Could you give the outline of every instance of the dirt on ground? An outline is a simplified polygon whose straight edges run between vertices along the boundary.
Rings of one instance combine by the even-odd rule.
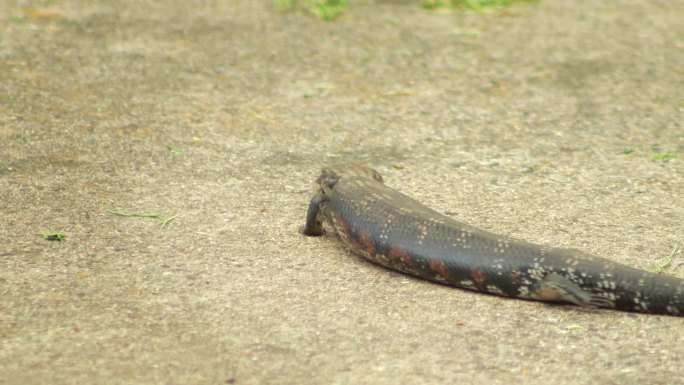
[[[310,238],[299,234],[318,171],[325,164],[351,162],[370,164],[383,174],[387,184],[435,209],[474,226],[544,245],[580,249],[635,268],[651,269],[672,259],[664,274],[684,275],[684,4],[680,1],[537,1],[481,12],[458,9],[425,10],[416,1],[353,1],[339,18],[327,22],[301,9],[283,9],[270,0],[34,0],[4,0],[0,5],[0,384],[684,384],[684,318],[587,309],[500,298],[433,284],[384,269],[348,252],[333,236]]]

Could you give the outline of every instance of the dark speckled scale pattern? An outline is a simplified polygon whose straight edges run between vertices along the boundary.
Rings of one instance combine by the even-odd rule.
[[[426,279],[454,286],[502,296],[641,312],[684,316],[684,280],[671,276],[659,275],[625,266],[575,250],[544,247],[478,229],[436,212],[382,183],[382,177],[376,171],[360,166],[337,166],[324,169],[317,181],[320,185],[319,193],[312,199],[304,232],[309,235],[322,234],[322,222],[327,221],[352,251],[386,267]]]

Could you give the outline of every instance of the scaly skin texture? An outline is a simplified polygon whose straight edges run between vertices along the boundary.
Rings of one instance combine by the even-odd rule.
[[[411,275],[445,284],[486,293],[518,298],[640,312],[684,316],[684,280],[672,276],[660,275],[632,268],[575,250],[544,247],[475,228],[443,215],[384,185],[380,174],[368,168],[352,164],[324,168],[317,181],[319,189],[309,205],[304,233],[308,235],[322,235],[324,222],[329,223],[343,241],[356,253],[378,264]]]

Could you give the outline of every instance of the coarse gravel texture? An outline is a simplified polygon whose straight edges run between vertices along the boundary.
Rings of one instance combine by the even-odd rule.
[[[452,217],[485,229],[550,246],[576,248],[645,270],[658,265],[677,247],[667,273],[684,277],[684,7],[682,1],[538,1],[482,13],[460,10],[425,11],[416,1],[353,1],[342,17],[328,23],[299,10],[281,9],[270,0],[34,0],[5,0],[0,3],[0,384],[684,384],[684,318],[585,309],[498,298],[425,282],[384,269],[351,254],[332,236],[308,238],[299,233],[318,169],[329,163],[356,162],[372,165],[384,175],[387,184]],[[115,216],[108,209],[178,215],[162,227],[157,219]],[[49,230],[67,234],[65,242],[47,241],[39,234]]]

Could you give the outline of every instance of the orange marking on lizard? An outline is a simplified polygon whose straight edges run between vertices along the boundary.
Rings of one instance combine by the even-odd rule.
[[[350,237],[350,227],[348,222],[342,218],[341,214],[339,213],[335,213],[337,228],[343,232],[346,237]]]
[[[451,277],[451,273],[445,262],[439,259],[434,258],[430,258],[429,260],[428,258],[428,263],[431,269],[439,275],[445,279],[450,279]]]
[[[360,244],[364,251],[370,256],[371,256],[375,255],[376,249],[371,236],[370,233],[364,230],[365,231],[362,231],[359,238],[360,240]]]
[[[388,254],[388,258],[390,262],[396,265],[400,265],[402,264],[409,267],[413,267],[413,261],[407,250],[403,248],[398,246],[393,246],[390,250]]]
[[[483,285],[486,280],[486,276],[484,271],[476,267],[471,268],[471,272],[473,280],[477,286],[483,286]]]
[[[334,220],[335,226],[340,236],[347,241],[352,250],[358,252],[363,252],[364,250],[361,245],[357,240],[352,237],[352,233],[350,223],[343,219],[340,213],[335,213],[335,218]]]

